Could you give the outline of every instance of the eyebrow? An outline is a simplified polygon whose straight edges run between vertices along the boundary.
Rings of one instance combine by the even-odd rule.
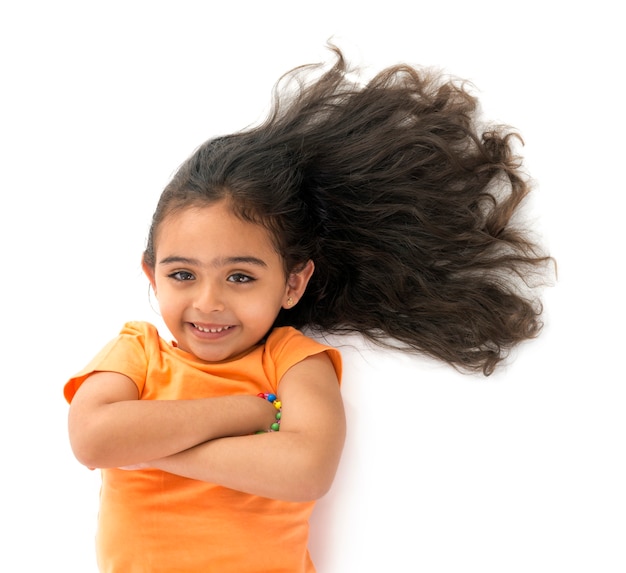
[[[267,263],[261,259],[251,256],[234,256],[214,260],[211,266],[220,266],[236,264],[248,264],[266,268],[267,267]],[[193,265],[197,266],[201,264],[199,260],[185,257],[172,255],[164,258],[157,262],[161,265],[178,264]]]

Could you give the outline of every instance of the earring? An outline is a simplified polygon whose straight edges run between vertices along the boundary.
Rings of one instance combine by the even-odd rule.
[[[288,306],[292,306],[293,305],[293,301],[292,297],[288,297],[286,302]]]

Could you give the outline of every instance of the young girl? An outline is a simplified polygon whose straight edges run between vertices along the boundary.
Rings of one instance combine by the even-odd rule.
[[[297,68],[279,82],[272,113],[262,125],[205,142],[180,168],[162,194],[152,221],[142,264],[174,342],[165,342],[151,324],[132,322],[65,386],[65,398],[70,401],[69,432],[74,454],[85,466],[103,469],[97,545],[98,564],[102,572],[314,572],[307,550],[308,522],[314,503],[331,486],[344,442],[345,422],[340,392],[341,362],[338,352],[303,335],[299,328],[359,332],[381,344],[396,345],[440,359],[461,370],[490,374],[515,344],[539,334],[541,307],[525,284],[548,260],[511,220],[529,190],[512,150],[513,133],[497,128],[480,129],[476,121],[476,101],[460,84],[405,66],[391,66],[364,85],[354,81],[339,50],[335,64],[311,81],[304,75],[319,68]]]

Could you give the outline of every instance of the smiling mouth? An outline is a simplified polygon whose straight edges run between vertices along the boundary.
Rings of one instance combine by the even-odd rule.
[[[223,332],[233,327],[231,326],[224,326],[211,328],[205,327],[203,327],[194,323],[192,323],[194,327],[198,330],[202,332],[208,333],[212,333],[214,334]]]

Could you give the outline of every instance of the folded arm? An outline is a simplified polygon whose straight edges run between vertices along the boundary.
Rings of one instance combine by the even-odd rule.
[[[97,372],[85,380],[72,399],[69,414],[69,430],[70,442],[75,455],[80,462],[91,468],[100,468],[129,466],[180,452],[203,442],[226,436],[235,436],[248,434],[270,426],[275,410],[269,403],[254,396],[230,396],[190,400],[139,400],[137,387],[130,378],[115,372]]]
[[[282,403],[282,416],[280,432],[215,439],[173,455],[148,462],[149,466],[190,478],[215,483],[247,493],[290,501],[306,501],[319,498],[331,487],[343,447],[346,431],[344,410],[337,378],[329,357],[324,353],[308,358],[290,368],[281,381],[278,395]]]

